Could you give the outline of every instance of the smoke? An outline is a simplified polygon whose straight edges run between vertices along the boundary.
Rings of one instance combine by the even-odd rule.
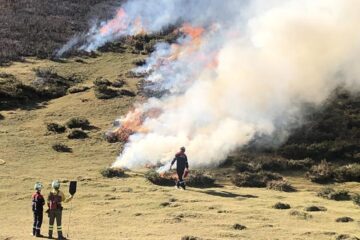
[[[159,43],[144,67],[134,70],[150,74],[146,79],[155,90],[167,90],[170,94],[158,99],[152,98],[145,103],[135,107],[144,114],[141,128],[146,130],[132,134],[122,153],[112,166],[133,168],[150,163],[165,163],[171,160],[176,150],[181,146],[186,146],[190,165],[195,167],[216,166],[231,152],[249,142],[256,136],[274,137],[274,143],[285,139],[291,126],[301,123],[302,110],[303,103],[322,104],[336,87],[341,86],[356,92],[359,88],[360,62],[360,31],[359,33],[360,16],[357,11],[360,6],[360,2],[355,0],[344,0],[264,1],[216,1],[195,0],[155,1],[135,0],[127,2],[121,9],[125,14],[125,19],[106,22],[92,33],[82,48],[89,50],[95,49],[107,41],[111,41],[124,34],[135,34],[134,25],[138,26],[141,21],[142,31],[155,32],[169,25],[181,21],[186,23],[181,30],[183,34],[176,44]],[[149,109],[157,109],[161,113],[151,117],[146,116]],[[110,26],[105,35],[101,35],[101,27]]]

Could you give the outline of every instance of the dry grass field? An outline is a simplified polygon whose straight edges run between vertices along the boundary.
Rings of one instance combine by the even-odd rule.
[[[92,240],[147,239],[181,239],[186,236],[192,236],[204,239],[313,239],[321,240],[350,239],[360,238],[360,208],[349,201],[339,201],[327,200],[316,196],[316,191],[324,186],[312,183],[301,175],[290,174],[287,179],[299,191],[289,193],[257,188],[237,188],[225,177],[218,179],[219,186],[210,188],[193,188],[183,191],[170,187],[157,186],[147,182],[143,176],[145,169],[139,169],[127,172],[127,177],[119,179],[102,178],[99,171],[113,162],[121,149],[121,143],[109,143],[103,140],[103,134],[111,125],[112,121],[129,110],[140,97],[125,97],[102,100],[95,98],[93,88],[87,91],[68,95],[35,106],[31,109],[19,109],[0,112],[5,118],[0,121],[0,158],[6,162],[0,166],[0,240],[17,240],[34,239],[30,234],[32,227],[31,196],[34,183],[39,180],[44,183],[44,195],[50,190],[50,184],[53,179],[61,179],[62,189],[67,193],[68,181],[78,180],[78,190],[72,202],[65,205],[63,220],[64,233],[74,240],[88,239]],[[62,75],[79,74],[85,77],[84,85],[92,86],[92,81],[99,77],[103,77],[113,80],[133,67],[132,62],[139,56],[131,54],[105,53],[96,58],[83,58],[81,62],[72,57],[64,63],[29,58],[26,62],[15,63],[8,67],[1,67],[0,72],[11,73],[26,84],[36,78],[33,69],[39,67],[51,67]],[[88,131],[89,138],[82,140],[68,140],[67,133],[57,134],[48,133],[45,123],[54,122],[64,123],[73,116],[85,116],[95,128]],[[304,212],[304,208],[311,205],[324,206],[328,211],[306,212],[308,217],[289,215],[292,210]],[[333,184],[335,189],[346,189],[354,193],[360,193],[360,183]],[[51,148],[53,143],[63,143],[72,148],[73,153],[58,153]],[[137,78],[126,78],[126,88],[136,91]],[[271,207],[278,202],[291,204],[291,209],[278,210]],[[334,221],[339,217],[353,217],[353,222],[343,223]],[[48,219],[44,216],[42,232],[47,235]],[[244,230],[234,229],[234,223],[246,226]],[[72,205],[71,224],[67,224]],[[209,172],[219,172],[214,169]],[[341,235],[347,234],[350,238]]]

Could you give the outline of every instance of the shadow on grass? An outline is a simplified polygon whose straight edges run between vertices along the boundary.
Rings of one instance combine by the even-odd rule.
[[[197,192],[203,193],[214,196],[229,198],[243,197],[244,198],[257,198],[259,197],[255,195],[245,194],[239,194],[226,191],[219,191],[211,190],[208,190],[204,191],[199,191]]]

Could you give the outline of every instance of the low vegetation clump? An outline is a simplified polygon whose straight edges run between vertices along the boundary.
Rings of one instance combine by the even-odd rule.
[[[307,213],[298,211],[297,210],[293,210],[288,213],[292,216],[294,216],[300,219],[307,220],[307,219],[311,219],[312,217],[312,215]]]
[[[75,86],[70,88],[69,87],[68,91],[71,95],[72,94],[86,91],[90,89],[89,87],[85,86]]]
[[[339,217],[341,218],[337,218],[336,221],[337,222],[353,222],[354,220],[350,217]]]
[[[188,186],[193,187],[210,187],[214,185],[215,179],[201,171],[192,171],[189,176],[188,180],[186,182]]]
[[[145,173],[144,177],[150,182],[157,185],[166,186],[171,186],[175,184],[174,180],[167,176],[160,176],[160,174],[153,169],[152,169]]]
[[[4,120],[5,118],[0,112],[0,120]]]
[[[233,225],[232,228],[236,230],[243,230],[247,228],[246,226],[245,226],[237,223]]]
[[[38,68],[34,70],[37,78],[30,85],[37,90],[38,96],[44,99],[51,99],[61,97],[66,95],[68,89],[74,85],[82,81],[81,77],[76,75],[72,75],[68,77],[60,76],[55,70],[51,68]]]
[[[351,236],[347,234],[341,234],[337,236],[336,239],[337,240],[360,240],[360,239],[354,236]]]
[[[232,177],[232,181],[236,186],[241,187],[266,187],[267,183],[273,180],[283,180],[283,178],[281,175],[274,173],[263,171],[254,173],[248,172],[238,173]]]
[[[72,152],[72,149],[66,145],[65,144],[57,143],[55,144],[53,144],[52,147],[55,151],[60,152]]]
[[[346,201],[351,199],[351,197],[348,191],[346,190],[339,190],[337,191],[332,188],[322,188],[317,194],[317,196],[327,199],[331,200],[342,201]]]
[[[278,209],[290,209],[291,207],[289,204],[280,202],[277,202],[274,206],[273,204],[273,208]]]
[[[119,94],[122,96],[126,96],[133,97],[137,95],[133,92],[127,89],[121,89],[120,91],[119,89]]]
[[[112,178],[118,178],[125,177],[125,171],[123,169],[119,168],[113,168],[109,167],[109,168],[102,169],[100,172],[103,177]]]
[[[115,98],[120,96],[120,95],[119,91],[108,86],[104,85],[98,85],[100,86],[95,86],[94,90],[95,96],[96,98],[101,99],[110,99]]]
[[[360,164],[358,163],[353,163],[355,164],[351,164],[343,166],[340,167],[335,170],[334,171],[335,177],[337,181],[342,182],[347,182],[351,181],[360,182]]]
[[[83,117],[74,117],[70,119],[66,122],[66,125],[67,127],[72,129],[73,128],[80,128],[85,129],[89,128],[90,124],[89,120]]]
[[[56,123],[49,123],[45,126],[47,126],[47,130],[51,132],[58,133],[64,133],[66,129],[67,128],[63,125]]]
[[[99,77],[92,83],[96,86],[110,86],[112,85],[111,81],[110,81],[107,79],[100,77]]]
[[[88,134],[85,132],[81,130],[76,129],[74,130],[73,131],[69,133],[68,138],[71,139],[83,139],[88,138]]]
[[[320,206],[308,206],[307,208],[306,206],[304,210],[310,212],[322,211],[326,211],[328,210],[324,207]]]
[[[320,164],[314,166],[307,172],[307,176],[312,182],[321,183],[327,183],[334,180],[334,173],[332,168],[327,161],[323,160],[322,160]]]
[[[5,110],[17,107],[22,104],[26,104],[32,101],[38,101],[39,97],[37,91],[31,86],[25,85],[14,76],[10,74],[0,73],[0,110]]]
[[[189,235],[183,236],[182,235],[181,240],[203,240],[201,238],[193,236],[189,236],[187,236]]]
[[[124,86],[125,85],[125,81],[121,79],[120,79],[118,80],[117,80],[113,82],[112,82],[111,86],[116,88],[120,88]]]
[[[267,189],[270,189],[278,191],[289,192],[295,192],[296,190],[290,183],[284,180],[274,180],[267,182]]]
[[[354,204],[360,206],[360,194],[355,194],[352,196],[352,200]]]

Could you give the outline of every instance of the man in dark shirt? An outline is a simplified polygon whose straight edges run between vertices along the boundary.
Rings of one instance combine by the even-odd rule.
[[[186,170],[188,173],[188,167],[189,169],[187,157],[185,153],[185,147],[181,147],[180,150],[175,156],[172,162],[171,163],[170,169],[175,162],[176,160],[177,165],[176,169],[177,169],[178,180],[176,184],[177,189],[178,188],[182,187],[185,191],[185,182],[183,178]]]
[[[45,203],[45,201],[43,195],[41,194],[42,184],[38,182],[37,182],[34,187],[34,188],[36,191],[32,196],[32,208],[34,217],[33,228],[33,236],[40,237],[42,237],[41,232],[41,227],[43,219],[43,207]]]

